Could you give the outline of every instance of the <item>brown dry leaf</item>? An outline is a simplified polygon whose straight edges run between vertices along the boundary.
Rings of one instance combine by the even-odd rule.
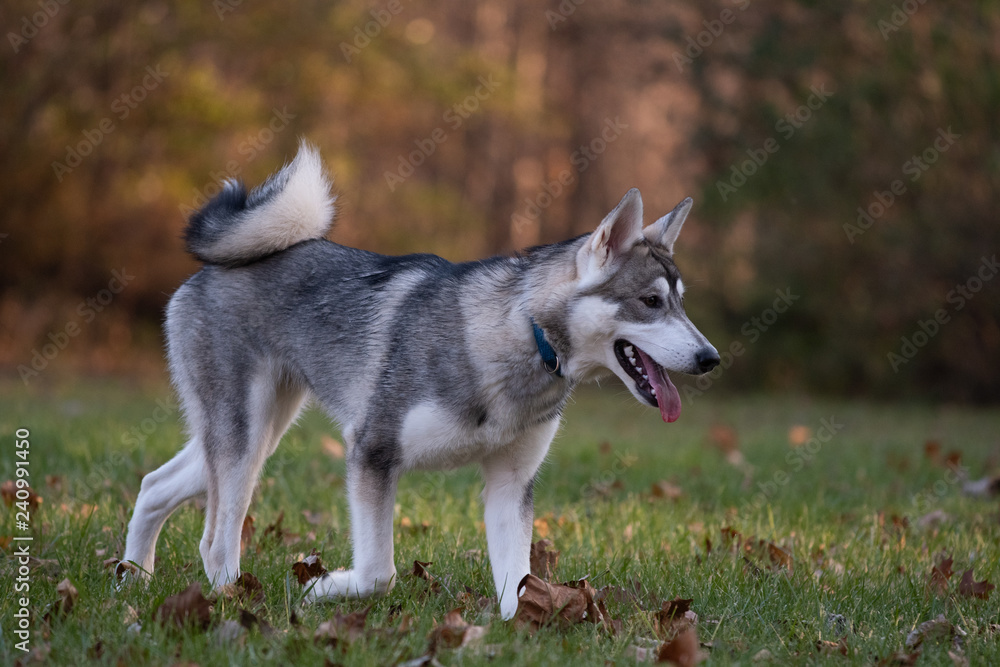
[[[345,449],[341,442],[325,434],[321,439],[323,450],[327,455],[336,460],[340,460],[345,458]]]
[[[340,644],[348,645],[366,635],[366,622],[371,606],[361,611],[343,615],[338,613],[331,619],[320,624],[314,635],[314,642],[325,642],[332,646]]]
[[[252,607],[263,605],[265,601],[262,584],[256,576],[248,572],[242,572],[235,581],[220,588],[217,594],[213,599],[219,596],[229,599],[237,600]]]
[[[838,655],[847,656],[849,652],[846,636],[837,641],[837,642],[825,640],[817,640],[816,645],[817,651],[822,655],[832,656],[833,655]]]
[[[961,462],[961,452],[957,450],[952,450],[946,457],[944,461],[944,465],[949,468],[956,469],[960,466]]]
[[[153,614],[153,618],[163,624],[172,623],[181,629],[192,623],[203,630],[208,627],[211,617],[211,602],[204,597],[199,583],[193,583],[182,592],[166,598]]]
[[[683,629],[670,641],[665,643],[659,648],[656,662],[661,663],[668,663],[684,667],[690,667],[698,664],[707,658],[706,652],[701,651],[695,627],[688,627]]]
[[[248,630],[252,630],[254,626],[257,626],[264,637],[271,637],[280,633],[268,623],[246,609],[240,609],[240,617],[239,622],[242,627]]]
[[[964,630],[948,621],[943,614],[931,620],[922,623],[915,629],[908,634],[905,643],[906,648],[914,649],[920,648],[925,641],[951,640],[958,648],[962,638],[967,634]]]
[[[54,605],[51,612],[54,616],[62,618],[69,614],[72,610],[79,595],[78,591],[73,585],[67,577],[57,584],[56,591],[59,596],[59,600]]]
[[[798,447],[807,443],[812,436],[812,431],[808,426],[802,425],[794,425],[789,429],[788,436],[788,440],[791,447]]]
[[[269,538],[273,538],[277,542],[288,545],[298,542],[300,535],[286,531],[283,526],[284,511],[281,511],[273,523],[265,528],[258,542],[256,549],[257,553],[261,553],[264,544]]]
[[[47,486],[57,493],[61,492],[63,490],[64,480],[62,475],[48,474],[45,477],[45,482]]]
[[[546,538],[550,533],[550,527],[548,521],[542,517],[534,519],[533,526],[540,538]]]
[[[461,609],[454,609],[446,615],[443,623],[435,627],[428,636],[430,647],[428,653],[433,654],[440,648],[460,648],[468,646],[481,640],[486,632],[486,627],[470,625],[462,618]]]
[[[966,597],[974,597],[985,600],[988,599],[995,586],[986,580],[979,582],[975,582],[973,576],[973,570],[970,568],[963,573],[959,586],[959,594]]]
[[[254,534],[256,530],[254,526],[255,520],[253,517],[248,514],[244,519],[241,531],[240,546],[240,553],[243,554],[252,541]]]
[[[29,486],[19,490],[27,492],[27,498],[23,501],[19,501],[17,497],[18,488],[16,484],[13,480],[4,481],[0,488],[0,496],[7,507],[13,506],[15,502],[26,502],[31,511],[37,510],[38,506],[43,502],[43,498],[39,495]]]
[[[771,542],[766,542],[760,539],[759,547],[766,556],[770,564],[771,569],[786,568],[790,573],[793,569],[793,560],[791,555],[785,550]]]
[[[313,549],[311,553],[302,560],[297,562],[292,565],[292,569],[300,585],[304,585],[311,580],[321,576],[328,571],[323,567],[317,550]]]
[[[672,600],[662,602],[661,608],[653,614],[653,626],[658,637],[663,641],[673,637],[682,630],[697,623],[697,614],[690,609],[693,599],[685,599],[677,597]]]
[[[530,570],[533,575],[547,581],[551,580],[558,562],[561,552],[550,549],[553,544],[551,540],[544,539],[532,544],[530,550]]]
[[[683,492],[680,487],[665,480],[660,480],[652,484],[651,491],[651,495],[655,498],[660,498],[672,500],[677,500],[682,497]]]
[[[434,578],[427,569],[427,566],[432,565],[434,562],[423,562],[418,560],[414,560],[414,567],[412,572],[412,576],[429,581],[433,581]]]
[[[609,454],[614,450],[611,444],[608,440],[604,440],[599,443],[599,452],[603,455]]]
[[[953,558],[946,558],[937,563],[932,569],[927,582],[928,588],[937,595],[944,595],[947,593],[948,583],[953,573],[952,568],[953,562]]]
[[[878,667],[911,667],[916,664],[922,652],[922,650],[908,651],[902,649],[880,660],[877,664]]]
[[[732,427],[720,424],[716,424],[711,427],[709,431],[709,440],[710,444],[718,449],[724,454],[728,454],[739,449],[739,441],[737,433]]]
[[[518,585],[519,601],[515,622],[518,627],[526,627],[532,632],[550,623],[569,625],[584,622],[598,623],[602,620],[600,611],[594,601],[594,589],[584,580],[569,585],[561,584],[550,584],[529,573]]]
[[[933,463],[937,463],[941,449],[940,443],[936,440],[927,440],[924,445],[924,457]]]

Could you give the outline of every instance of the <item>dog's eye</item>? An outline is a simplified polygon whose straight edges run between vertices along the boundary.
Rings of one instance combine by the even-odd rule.
[[[662,304],[662,299],[657,295],[651,295],[640,298],[641,300],[647,307],[652,308],[659,308]]]

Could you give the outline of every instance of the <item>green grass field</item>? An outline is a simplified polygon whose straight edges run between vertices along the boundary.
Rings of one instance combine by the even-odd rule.
[[[674,597],[690,598],[707,664],[872,664],[903,650],[908,633],[940,614],[966,634],[958,639],[926,633],[916,664],[1000,664],[1000,593],[981,599],[960,593],[961,572],[973,567],[976,581],[1000,579],[998,500],[965,496],[960,474],[976,480],[996,471],[1000,458],[1000,413],[912,404],[901,407],[780,397],[735,398],[709,394],[686,403],[681,420],[668,426],[616,386],[581,391],[571,405],[536,487],[536,534],[561,552],[553,582],[587,578],[597,590],[608,586],[607,609],[620,624],[617,634],[590,623],[544,628],[534,634],[499,620],[494,605],[478,606],[478,596],[493,596],[476,470],[411,474],[403,480],[397,497],[396,540],[397,586],[385,598],[305,607],[290,565],[315,548],[328,568],[349,565],[348,517],[343,492],[344,465],[325,436],[340,437],[320,412],[308,411],[267,465],[250,511],[257,528],[241,564],[263,584],[263,605],[223,598],[214,603],[209,628],[176,629],[152,619],[161,601],[197,582],[210,594],[197,550],[203,522],[200,509],[186,505],[168,522],[159,540],[156,574],[150,585],[117,591],[104,559],[122,554],[127,523],[142,475],[166,461],[183,441],[170,390],[77,383],[68,389],[26,392],[18,382],[0,386],[1,480],[15,479],[15,430],[30,429],[29,480],[44,502],[30,515],[31,531],[17,530],[14,507],[4,507],[0,609],[3,663],[30,659],[15,646],[18,564],[10,537],[32,534],[29,598],[32,658],[52,664],[389,665],[425,656],[432,628],[459,606],[467,622],[487,627],[482,640],[464,648],[438,648],[435,658],[440,664],[635,665],[637,649],[662,645],[650,613]],[[322,621],[372,606],[364,632],[334,644],[313,639]],[[728,527],[755,544],[770,542],[792,557],[790,564],[759,549],[738,552],[722,537]],[[928,589],[929,574],[945,554],[953,558],[954,575],[939,592]],[[61,614],[57,584],[67,578],[79,592],[71,611]],[[248,608],[269,627],[236,630],[241,608]],[[410,575],[414,560],[426,561],[439,586]],[[952,450],[961,453],[958,474],[943,461]],[[282,513],[283,536],[263,535]],[[823,648],[822,641],[841,642],[848,654]],[[937,456],[924,453],[929,439],[941,444]],[[818,438],[793,448],[789,432],[793,436]]]

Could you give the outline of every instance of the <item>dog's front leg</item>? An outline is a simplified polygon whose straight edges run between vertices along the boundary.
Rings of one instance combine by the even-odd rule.
[[[517,587],[523,577],[530,572],[529,556],[533,523],[533,486],[535,475],[548,450],[549,445],[558,427],[559,420],[555,419],[532,430],[516,442],[483,461],[485,520],[489,554],[502,618],[506,621],[515,615],[518,605]]]
[[[353,548],[353,569],[333,571],[309,582],[309,598],[316,599],[327,597],[363,598],[388,592],[395,584],[393,532],[393,508],[397,483],[397,473],[366,461],[363,451],[354,450],[348,461],[347,480]]]

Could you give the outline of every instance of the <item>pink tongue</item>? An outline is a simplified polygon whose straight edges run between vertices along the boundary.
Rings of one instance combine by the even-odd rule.
[[[670,424],[679,418],[681,411],[681,400],[678,391],[671,381],[666,371],[656,363],[637,346],[636,349],[640,355],[651,385],[655,388],[657,401],[661,414],[662,419]]]

